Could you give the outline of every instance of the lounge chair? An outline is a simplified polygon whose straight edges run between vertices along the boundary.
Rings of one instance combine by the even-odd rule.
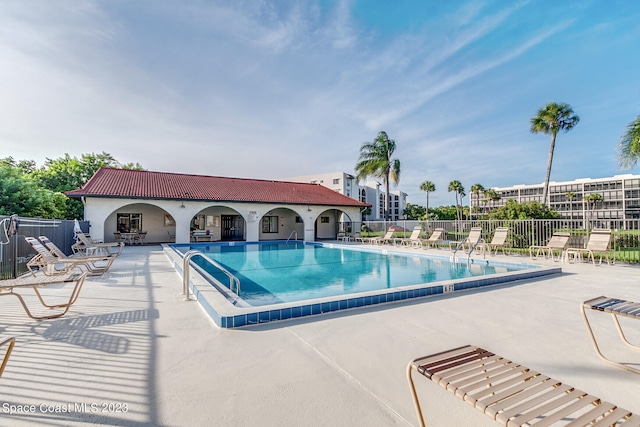
[[[422,243],[420,237],[422,230],[422,226],[415,226],[409,238],[398,238],[394,239],[394,243],[406,246],[417,247],[421,247]]]
[[[559,261],[561,260],[568,245],[571,234],[567,232],[554,232],[552,236],[546,245],[532,245],[529,249],[531,259],[535,259],[542,254],[546,258],[550,258],[555,261]],[[557,260],[554,255],[554,251],[559,251]]]
[[[20,302],[28,316],[34,320],[51,319],[63,316],[77,299],[87,274],[75,268],[65,273],[56,275],[32,274],[28,273],[17,278],[0,281],[0,296],[15,296]],[[59,304],[47,304],[37,288],[53,285],[65,284],[67,283],[75,283],[73,289],[67,302]],[[41,316],[35,316],[29,309],[25,301],[21,295],[14,291],[21,288],[32,288],[42,306],[48,309],[63,308],[64,310],[60,313]]]
[[[59,260],[68,260],[77,262],[79,266],[85,268],[89,275],[100,275],[107,271],[119,254],[114,252],[107,255],[82,255],[76,254],[72,256],[68,256],[62,251],[46,236],[39,236],[39,239],[44,246]]]
[[[443,238],[445,230],[442,228],[436,228],[428,239],[423,239],[422,242],[423,247],[429,248],[430,247],[434,247],[439,248],[437,245],[438,242],[444,242]]]
[[[611,236],[611,230],[607,229],[593,229],[588,240],[586,248],[582,249],[578,248],[569,248],[566,252],[566,256],[569,262],[579,259],[583,261],[585,253],[587,256],[587,262],[591,259],[594,266],[596,265],[595,260],[595,254],[597,253],[601,254],[599,262],[600,266],[602,263],[602,257],[606,258],[608,266],[615,263],[615,252],[614,255],[614,259],[610,260],[608,253]]]
[[[504,426],[542,426],[557,425],[556,422],[577,427],[582,427],[598,425],[607,426],[619,425],[640,426],[640,416],[578,389],[554,379],[479,347],[470,345],[415,359],[408,364],[406,373],[420,426],[426,426],[412,375],[415,371],[471,405]]]
[[[345,232],[339,232],[337,235],[336,240],[343,242],[349,242],[351,239],[350,235],[349,237]]]
[[[483,252],[486,244],[485,240],[481,237],[482,231],[482,227],[472,227],[469,234],[466,238],[461,241],[457,242],[450,242],[450,248],[452,251],[456,251],[461,248],[467,253],[469,253],[475,249],[479,251],[479,252]]]
[[[393,228],[389,228],[389,229],[383,237],[377,236],[379,237],[374,237],[369,239],[369,243],[372,244],[378,244],[380,245],[386,243],[393,242],[394,239],[393,236],[395,229]]]
[[[632,319],[640,320],[640,303],[614,298],[603,296],[584,301],[581,305],[582,314],[593,345],[598,356],[607,363],[634,373],[640,374],[640,369],[633,367],[628,364],[615,361],[610,359],[605,356],[600,349],[586,313],[587,309],[599,312],[611,314],[615,325],[623,342],[634,350],[640,351],[640,346],[631,344],[623,332],[618,316],[626,317]]]
[[[509,230],[507,227],[497,227],[494,232],[494,235],[490,243],[487,244],[489,254],[493,255],[497,255],[498,250],[502,250],[504,255],[508,255],[507,250],[508,248],[510,251],[510,246],[507,241],[508,234]]]
[[[72,246],[72,250],[76,253],[87,255],[97,255],[101,254],[108,255],[115,254],[120,255],[124,247],[124,242],[120,242],[102,243],[93,241],[87,234],[80,232],[76,232],[76,237],[78,238],[78,242]],[[117,252],[113,252],[114,247],[118,249]]]
[[[1,377],[3,373],[10,356],[12,351],[15,344],[15,337],[11,337],[0,342],[0,348],[7,346],[7,348],[2,359],[2,363],[0,365],[0,377]]]
[[[36,270],[42,271],[46,275],[66,274],[75,268],[83,269],[90,275],[100,275],[107,271],[113,262],[117,255],[105,256],[75,256],[71,257],[67,256],[52,243],[45,236],[41,236],[53,250],[46,247],[36,238],[26,236],[25,239],[32,247],[37,252],[36,256],[27,262],[27,267],[34,276]]]

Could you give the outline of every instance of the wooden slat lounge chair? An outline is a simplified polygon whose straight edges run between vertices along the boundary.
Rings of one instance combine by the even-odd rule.
[[[482,232],[482,227],[472,227],[469,234],[466,238],[459,242],[450,242],[450,249],[453,251],[461,248],[467,253],[468,253],[475,248],[480,252],[484,251],[486,243],[481,236]]]
[[[634,414],[629,411],[528,368],[479,347],[469,345],[428,356],[419,358],[410,362],[407,368],[407,376],[420,426],[426,426],[412,375],[414,371],[429,379],[473,406],[491,418],[504,426],[548,426],[560,421],[569,426],[611,426],[623,421],[625,426],[640,426],[640,416]]]
[[[406,246],[417,247],[421,247],[422,243],[420,238],[420,234],[422,231],[422,226],[415,226],[410,237],[404,238],[394,239],[394,243]]]
[[[439,248],[437,245],[438,242],[444,242],[444,239],[443,239],[445,231],[443,228],[436,228],[432,233],[429,238],[425,239],[422,240],[422,245],[427,248],[432,247]]]
[[[60,317],[67,313],[72,304],[76,301],[83,285],[87,273],[76,269],[63,274],[53,275],[48,276],[41,273],[37,274],[26,274],[15,279],[4,280],[0,281],[0,296],[15,296],[20,302],[29,317],[36,320],[48,319],[52,319]],[[75,283],[69,298],[66,302],[59,304],[46,304],[38,289],[39,288],[51,285],[64,284]],[[25,301],[21,295],[14,291],[21,288],[32,288],[41,304],[48,309],[63,308],[63,312],[41,316],[35,316],[29,309]]]
[[[581,312],[593,345],[598,356],[606,362],[612,365],[635,373],[640,374],[640,368],[636,368],[624,363],[614,361],[606,357],[601,351],[595,336],[587,315],[587,310],[591,310],[611,314],[619,334],[624,343],[633,349],[640,351],[640,347],[630,343],[623,331],[618,318],[619,316],[633,319],[640,320],[640,303],[615,298],[611,298],[604,296],[600,296],[581,303]]]
[[[46,247],[38,240],[32,237],[25,236],[25,239],[38,254],[26,263],[27,268],[34,274],[36,270],[42,271],[46,275],[64,274],[75,268],[80,268],[85,270],[90,275],[100,275],[107,271],[116,256],[80,256],[68,257],[57,248],[55,253]],[[53,243],[49,241],[50,247],[56,247]]]
[[[599,262],[600,266],[602,263],[602,257],[606,258],[608,266],[615,263],[615,252],[614,255],[614,259],[610,260],[608,253],[611,236],[611,230],[607,229],[593,229],[588,240],[586,248],[582,249],[578,248],[571,248],[567,249],[566,254],[568,261],[571,262],[578,259],[583,260],[586,253],[587,257],[586,261],[592,260],[594,266],[596,265],[595,260],[595,254],[597,253],[601,254]]]
[[[509,231],[508,227],[497,227],[494,232],[494,235],[491,242],[487,245],[490,255],[497,255],[498,250],[502,250],[504,255],[508,255],[507,250],[511,251],[510,250],[510,246],[507,241]]]
[[[2,363],[0,365],[0,377],[1,377],[7,364],[15,344],[15,337],[11,337],[0,342],[0,348],[2,348],[6,346],[7,348],[2,359]]]
[[[83,255],[110,255],[115,254],[120,255],[124,247],[124,242],[117,242],[105,243],[92,241],[89,236],[81,232],[76,232],[76,237],[78,238],[78,242],[72,245],[72,250],[76,253]],[[117,248],[116,252],[112,251]]]
[[[552,236],[546,245],[532,245],[529,249],[531,259],[535,259],[541,255],[546,258],[550,258],[555,261],[559,261],[561,260],[568,245],[571,234],[567,232],[554,232]],[[558,251],[558,256],[556,259],[553,251]]]

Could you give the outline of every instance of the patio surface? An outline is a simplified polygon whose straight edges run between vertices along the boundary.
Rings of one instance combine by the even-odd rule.
[[[181,293],[182,280],[159,246],[127,247],[106,275],[87,279],[78,301],[64,317],[37,322],[28,318],[15,298],[0,298],[0,337],[16,336],[17,344],[0,382],[0,426],[81,426],[98,425],[141,426],[418,426],[405,374],[406,364],[413,358],[468,344],[477,345],[640,414],[640,376],[605,364],[595,354],[579,311],[581,301],[601,295],[640,301],[640,267],[621,264],[615,266],[561,263],[563,274],[544,279],[524,281],[468,291],[238,329],[224,330],[217,328],[196,302],[185,302]],[[428,425],[434,426],[497,426],[487,417],[433,383],[416,378]],[[624,348],[609,316],[593,313],[592,326],[612,356],[640,363],[640,353]],[[640,324],[624,318],[630,341],[640,342]],[[498,260],[528,263],[528,256],[496,256]],[[45,289],[45,294],[54,297],[65,289]],[[548,260],[536,260],[534,264],[559,265]],[[429,251],[441,255],[448,251]]]

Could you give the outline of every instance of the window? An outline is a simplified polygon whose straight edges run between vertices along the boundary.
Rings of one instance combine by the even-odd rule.
[[[142,232],[142,214],[136,213],[117,213],[117,231],[122,233],[137,232]]]
[[[279,229],[278,228],[279,221],[278,220],[278,216],[264,216],[262,220],[262,232],[265,233],[278,233]]]
[[[295,219],[295,223],[303,223],[303,221],[301,217],[300,216],[296,216]]]
[[[333,179],[333,183],[334,185],[338,185],[340,183],[340,179]]]
[[[327,216],[322,216],[321,219],[321,223],[329,223],[330,221],[329,222],[329,217]]]

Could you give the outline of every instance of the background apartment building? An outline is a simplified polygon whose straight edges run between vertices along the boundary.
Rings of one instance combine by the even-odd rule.
[[[597,179],[586,178],[563,182],[550,182],[549,191],[549,197],[550,207],[560,214],[562,218],[582,223],[586,219],[594,226],[613,228],[626,228],[624,220],[640,218],[640,175],[633,175],[629,174]],[[471,194],[471,202],[472,210],[478,208],[480,213],[487,213],[491,210],[505,205],[507,200],[511,199],[521,202],[535,201],[542,204],[543,184],[517,185],[510,187],[496,187],[492,188],[500,196],[500,200],[492,200],[485,194]],[[589,202],[584,198],[595,193],[602,197],[601,201]]]
[[[315,174],[295,177],[283,178],[283,180],[296,182],[313,183],[319,184],[352,198],[372,205],[370,213],[363,212],[361,221],[377,220],[381,220],[385,219],[385,205],[386,196],[383,184],[375,181],[369,181],[362,185],[358,184],[354,176],[345,172],[332,172],[334,173]],[[399,190],[390,190],[391,205],[390,220],[394,221],[404,219],[403,211],[406,207],[406,203],[407,194]],[[352,218],[351,221],[357,221],[357,218]]]

